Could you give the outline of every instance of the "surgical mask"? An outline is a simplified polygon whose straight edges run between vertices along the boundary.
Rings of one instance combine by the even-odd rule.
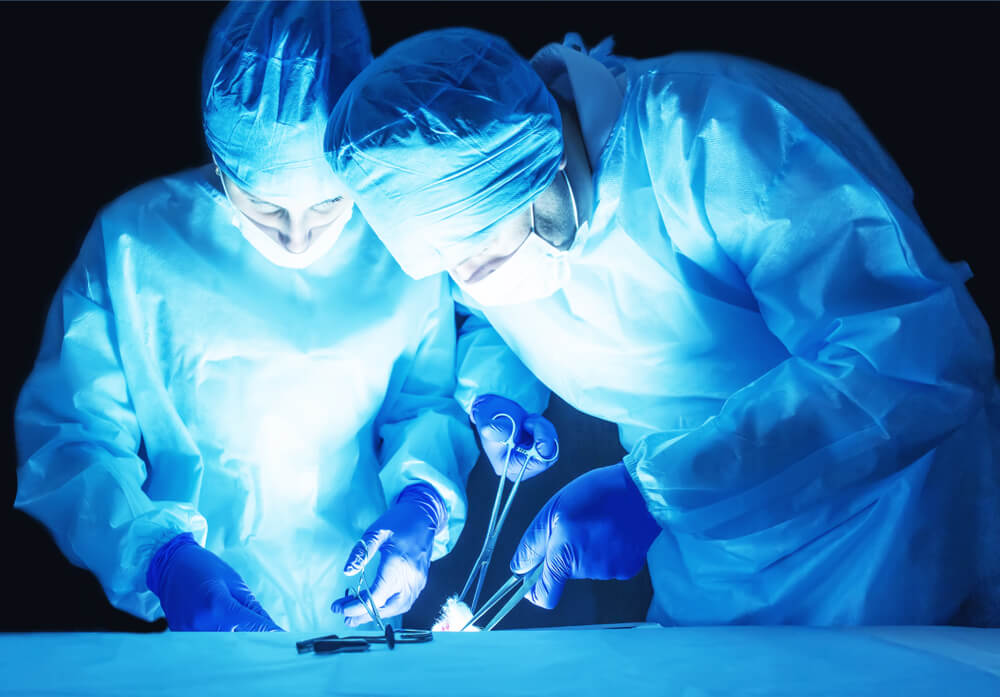
[[[510,258],[482,280],[469,284],[464,283],[453,277],[458,286],[474,300],[484,307],[491,307],[524,303],[548,297],[560,289],[568,281],[570,273],[569,260],[566,252],[557,250],[532,231],[525,241]]]
[[[294,269],[303,269],[309,267],[329,252],[335,244],[343,230],[353,215],[353,208],[325,226],[319,238],[302,253],[292,253],[276,241],[256,223],[242,212],[240,208],[232,201],[224,178],[216,161],[216,174],[219,178],[224,193],[235,211],[231,222],[241,233],[244,238],[263,256],[272,263],[280,267]]]
[[[353,215],[353,206],[351,211],[345,213],[325,227],[319,238],[302,253],[292,253],[287,250],[237,208],[232,222],[240,231],[243,237],[263,256],[272,263],[283,268],[302,269],[309,267],[329,252],[336,243],[344,228]]]

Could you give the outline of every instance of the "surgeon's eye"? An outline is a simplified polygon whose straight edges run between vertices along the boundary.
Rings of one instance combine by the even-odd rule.
[[[333,211],[343,199],[343,197],[336,197],[312,206],[312,210],[319,213],[328,213]]]
[[[254,209],[258,214],[266,216],[276,216],[281,214],[285,211],[283,208],[271,205],[270,204],[256,203]]]

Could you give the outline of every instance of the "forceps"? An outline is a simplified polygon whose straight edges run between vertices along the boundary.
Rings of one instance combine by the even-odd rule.
[[[509,592],[514,591],[505,604],[481,631],[491,631],[528,593],[541,575],[544,564],[543,562],[524,575],[514,574],[503,585],[461,629],[463,631],[487,614],[489,610],[503,599]]]
[[[371,595],[365,576],[365,571],[363,568],[359,573],[358,585],[356,589],[347,588],[345,592],[345,597],[354,597],[360,602],[370,617],[378,627],[380,631],[385,631],[385,624],[381,617],[376,605]]]
[[[475,610],[500,531],[504,523],[518,488],[528,465],[533,458],[543,463],[553,462],[558,459],[559,453],[558,440],[555,444],[556,451],[551,458],[543,458],[537,450],[537,443],[533,443],[531,449],[526,449],[514,443],[517,425],[513,417],[504,413],[498,413],[494,418],[505,417],[511,421],[511,433],[506,442],[507,447],[503,472],[500,479],[482,549],[458,598],[461,600],[465,598],[471,587],[474,579],[478,578],[470,609]],[[515,452],[524,456],[524,460],[501,512],[501,502],[512,457]]]

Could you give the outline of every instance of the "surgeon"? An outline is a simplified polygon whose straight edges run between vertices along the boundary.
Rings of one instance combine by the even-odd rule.
[[[553,608],[569,579],[626,579],[648,563],[655,592],[648,618],[666,624],[791,623],[818,624],[981,622],[997,591],[998,405],[989,328],[964,287],[970,269],[942,259],[914,211],[911,190],[893,162],[839,94],[791,73],[747,59],[703,52],[637,60],[615,57],[606,42],[589,53],[574,34],[524,61],[499,37],[460,27],[420,34],[385,52],[350,85],[332,116],[326,145],[333,167],[398,262],[415,279],[447,269],[462,303],[493,327],[514,355],[485,335],[481,321],[462,337],[460,395],[486,437],[526,385],[524,365],[556,394],[584,413],[617,423],[627,456],[619,463],[599,462],[549,500],[522,538],[510,566],[517,574],[545,565],[528,598],[539,607]]]
[[[430,562],[452,546],[465,519],[464,481],[477,456],[465,414],[454,400],[455,328],[446,276],[414,281],[404,275],[361,217],[325,162],[322,138],[331,107],[348,82],[371,60],[367,29],[358,3],[233,3],[222,12],[211,33],[202,75],[204,129],[213,164],[154,180],[126,194],[102,210],[52,302],[38,359],[16,406],[16,433],[20,460],[16,506],[45,523],[70,561],[95,573],[113,605],[150,621],[164,615],[172,630],[285,630],[336,632],[369,619],[330,608],[360,581],[343,569],[359,539],[381,562],[368,577],[372,598],[387,618],[406,612],[423,587]]]

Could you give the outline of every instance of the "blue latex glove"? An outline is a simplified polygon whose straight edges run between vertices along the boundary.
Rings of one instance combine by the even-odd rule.
[[[447,522],[447,513],[441,498],[430,485],[416,484],[407,487],[398,497],[395,504],[375,521],[364,533],[349,555],[344,570],[345,575],[353,576],[363,571],[377,552],[381,551],[381,558],[375,579],[371,586],[371,596],[383,619],[409,611],[426,584],[435,535]],[[331,611],[344,614],[345,623],[352,627],[372,621],[363,605],[355,598],[340,598],[332,604]]]
[[[573,480],[553,496],[536,517],[522,538],[510,564],[512,573],[526,574],[543,562],[544,567],[541,575],[527,596],[531,603],[550,610],[557,605],[566,582],[571,579],[629,579],[640,571],[645,561],[647,552],[661,529],[648,510],[644,500],[622,463],[590,471]]]
[[[198,544],[188,532],[176,536],[157,550],[147,572],[147,586],[159,598],[170,628],[176,631],[282,631],[258,602],[244,581],[230,566]]]
[[[559,452],[556,430],[553,424],[539,414],[529,414],[516,402],[496,395],[488,394],[477,397],[471,408],[472,421],[476,424],[481,440],[483,449],[498,476],[503,475],[508,450],[512,441],[515,447],[507,471],[507,478],[514,481],[527,458],[528,465],[522,478],[528,479],[546,470],[557,461]]]

